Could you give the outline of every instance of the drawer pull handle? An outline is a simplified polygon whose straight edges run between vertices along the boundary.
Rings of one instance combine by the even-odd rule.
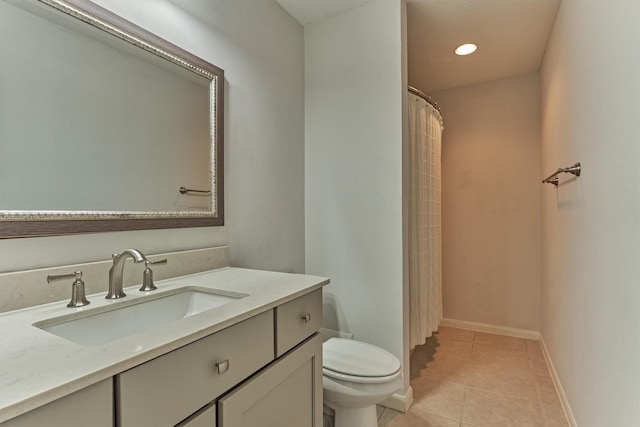
[[[215,366],[216,366],[218,375],[224,374],[229,369],[230,365],[230,363],[228,359],[220,363],[216,363]]]
[[[311,315],[312,314],[308,313],[303,316],[302,315],[302,319],[305,323],[309,323],[311,320]]]

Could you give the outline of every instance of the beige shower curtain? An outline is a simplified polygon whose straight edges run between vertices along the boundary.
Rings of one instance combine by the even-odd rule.
[[[444,127],[441,115],[436,109],[419,96],[409,93],[408,102],[410,141],[410,157],[409,256],[410,333],[410,349],[421,344],[437,330],[442,314],[441,236],[441,138]]]

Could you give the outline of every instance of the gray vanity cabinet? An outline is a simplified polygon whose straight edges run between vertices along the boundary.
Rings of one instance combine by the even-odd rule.
[[[89,424],[93,427],[113,427],[113,382],[111,377],[100,382],[56,400],[41,407],[0,424],[4,427],[32,427],[36,426],[59,427],[83,427]]]
[[[122,373],[116,376],[116,425],[124,427],[165,426],[196,427],[322,427],[322,339],[317,333],[322,317],[322,290],[316,290],[248,319]]]
[[[196,427],[322,427],[322,340],[318,333],[322,317],[322,290],[318,289],[277,306],[161,356],[3,423],[2,427],[58,426],[126,427],[165,426]]]
[[[273,311],[269,310],[253,317],[124,372],[116,377],[116,422],[119,427],[172,426],[178,424],[269,363],[274,359],[274,344]]]

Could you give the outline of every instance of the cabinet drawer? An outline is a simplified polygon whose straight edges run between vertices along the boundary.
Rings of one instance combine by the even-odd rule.
[[[276,357],[279,357],[308,337],[320,329],[322,322],[322,288],[297,298],[276,308]]]
[[[117,408],[116,415],[119,426],[172,426],[183,420],[273,360],[274,350],[273,310],[263,313],[120,374],[117,378]]]

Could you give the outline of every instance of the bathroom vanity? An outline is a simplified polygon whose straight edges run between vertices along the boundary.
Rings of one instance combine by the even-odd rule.
[[[3,426],[61,425],[124,426],[292,426],[322,426],[322,341],[318,333],[322,318],[322,288],[329,280],[320,277],[230,268],[225,268],[157,282],[159,295],[176,293],[186,288],[232,296],[229,302],[191,315],[146,329],[120,338],[104,338],[109,342],[76,341],[77,337],[46,328],[62,319],[68,323],[85,319],[87,314],[105,313],[144,305],[154,292],[138,292],[136,288],[127,289],[128,296],[117,302],[104,299],[104,293],[90,296],[91,305],[81,308],[66,308],[66,302],[53,303],[3,314],[0,319],[0,333],[6,338],[0,357],[0,420]],[[145,322],[146,318],[136,318],[136,322]]]

